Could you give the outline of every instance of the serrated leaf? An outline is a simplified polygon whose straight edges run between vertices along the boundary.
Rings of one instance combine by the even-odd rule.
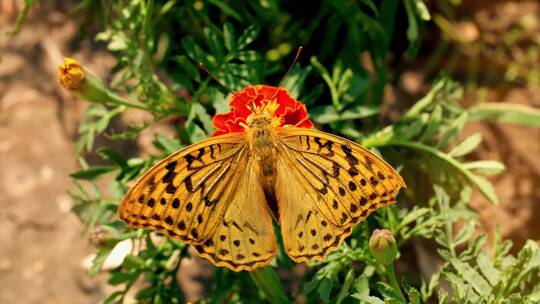
[[[411,223],[417,219],[430,212],[428,211],[431,211],[427,208],[416,208],[411,211],[407,213],[403,219],[401,221],[399,225],[398,230],[406,226],[410,223]]]
[[[499,282],[500,278],[500,271],[494,267],[493,266],[490,257],[484,252],[480,252],[476,259],[476,261],[478,265],[480,270],[484,276],[492,286],[496,286]]]
[[[463,156],[471,152],[481,143],[482,139],[482,135],[479,133],[475,133],[464,140],[451,150],[448,154],[454,157],[458,157]]]
[[[472,286],[475,291],[480,295],[486,295],[491,292],[492,288],[480,274],[468,264],[461,261],[455,258],[451,258],[450,262],[463,279]]]
[[[467,221],[464,226],[457,234],[454,240],[454,245],[457,246],[467,241],[471,238],[475,231],[476,222],[472,221]]]

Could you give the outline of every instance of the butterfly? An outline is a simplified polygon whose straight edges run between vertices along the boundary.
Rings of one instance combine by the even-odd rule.
[[[240,99],[248,108],[246,120],[238,123],[240,129],[204,140],[183,149],[167,157],[144,174],[128,192],[119,207],[119,217],[130,226],[157,231],[194,246],[198,255],[218,266],[226,267],[234,271],[251,270],[267,265],[276,255],[276,239],[273,228],[273,221],[279,224],[286,253],[295,263],[321,260],[331,252],[335,251],[356,225],[378,208],[395,203],[397,192],[406,185],[399,174],[382,159],[365,148],[347,139],[313,129],[284,124],[277,114],[280,105],[276,102],[275,95],[246,95]],[[277,92],[284,89],[266,86],[251,86],[242,92],[273,89]]]

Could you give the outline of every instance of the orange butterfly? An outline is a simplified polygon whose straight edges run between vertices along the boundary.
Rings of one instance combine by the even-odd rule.
[[[195,246],[198,254],[218,266],[224,266],[234,271],[251,270],[267,265],[276,255],[276,241],[272,224],[272,218],[280,225],[285,249],[290,258],[296,262],[320,261],[331,252],[337,250],[343,240],[350,235],[353,227],[378,208],[393,204],[398,191],[405,183],[398,173],[386,162],[368,150],[349,140],[313,129],[304,105],[291,97],[284,88],[256,85],[234,94],[231,104],[232,112],[214,116],[214,124],[217,129],[215,136],[178,151],[160,162],[147,172],[126,195],[119,208],[119,217],[130,226],[158,231]]]

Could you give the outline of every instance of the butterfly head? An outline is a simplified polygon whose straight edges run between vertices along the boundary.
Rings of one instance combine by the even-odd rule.
[[[275,114],[279,106],[276,98],[271,98],[273,99],[263,100],[259,106],[258,106],[253,103],[248,106],[251,110],[251,114],[247,118],[247,125],[249,128],[260,129],[266,129],[272,127],[276,127],[280,126],[282,122],[282,118]]]

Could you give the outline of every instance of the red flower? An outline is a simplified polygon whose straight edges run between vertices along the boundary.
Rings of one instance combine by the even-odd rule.
[[[245,131],[241,124],[246,124],[246,119],[252,112],[247,105],[252,103],[256,106],[260,106],[271,102],[276,104],[277,108],[274,113],[275,118],[278,118],[280,122],[279,126],[290,125],[303,128],[312,128],[313,124],[308,117],[306,106],[299,101],[291,97],[286,89],[263,85],[255,85],[247,87],[241,91],[236,93],[229,104],[232,110],[230,112],[222,114],[216,114],[213,118],[213,124],[216,129],[213,136],[236,132],[241,132]]]

